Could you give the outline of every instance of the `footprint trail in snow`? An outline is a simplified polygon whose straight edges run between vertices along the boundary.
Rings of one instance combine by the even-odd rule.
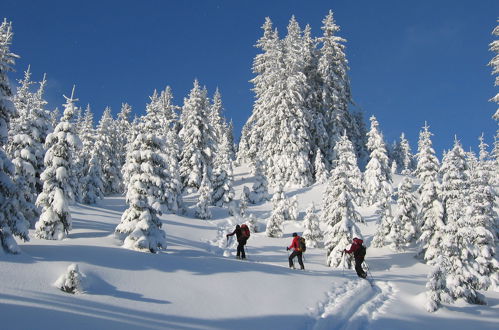
[[[388,282],[376,282],[375,286],[371,286],[369,282],[365,280],[357,279],[335,287],[327,293],[327,297],[324,302],[319,303],[317,308],[312,311],[316,321],[310,328],[314,330],[324,329],[333,330],[339,330],[368,329],[371,320],[375,319],[378,313],[382,313],[384,307],[392,297],[394,292],[392,285]]]

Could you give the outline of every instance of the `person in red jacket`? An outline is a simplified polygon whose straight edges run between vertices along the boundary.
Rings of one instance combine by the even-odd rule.
[[[305,270],[302,258],[302,252],[300,249],[299,241],[300,237],[296,234],[298,233],[292,233],[293,239],[291,244],[288,248],[287,246],[287,250],[288,252],[291,248],[292,249],[294,250],[289,257],[289,267],[294,269],[294,265],[293,260],[296,256],[298,259],[298,263],[299,263],[302,270]]]
[[[367,277],[367,273],[362,269],[362,263],[364,262],[365,252],[365,248],[361,245],[363,244],[363,240],[356,237],[355,237],[349,250],[344,250],[345,253],[352,253],[354,254],[355,264],[355,269],[357,273],[358,276],[362,278],[366,278]]]

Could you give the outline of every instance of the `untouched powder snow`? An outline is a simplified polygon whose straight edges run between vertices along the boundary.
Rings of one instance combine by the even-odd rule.
[[[237,219],[229,216],[226,209],[211,206],[212,220],[195,219],[196,194],[185,196],[188,212],[183,216],[164,214],[161,218],[167,237],[168,249],[157,254],[142,253],[124,249],[112,235],[126,206],[123,196],[108,197],[94,206],[78,204],[71,206],[73,229],[65,240],[57,241],[36,239],[31,231],[31,242],[19,243],[23,253],[14,256],[0,251],[0,312],[2,329],[281,329],[476,329],[497,329],[499,322],[499,292],[486,291],[488,306],[469,305],[464,302],[444,306],[434,314],[425,311],[425,285],[429,267],[414,258],[415,248],[398,254],[387,248],[377,249],[369,246],[376,228],[376,219],[373,208],[363,208],[359,210],[368,223],[361,230],[368,244],[367,259],[374,284],[358,278],[354,270],[332,269],[325,266],[325,251],[321,248],[308,248],[305,257],[305,271],[288,269],[286,248],[291,242],[293,232],[302,233],[305,210],[313,201],[319,211],[325,184],[286,191],[287,197],[297,196],[300,213],[297,221],[284,221],[283,238],[267,238],[264,232],[266,221],[272,210],[272,202],[248,206],[248,211],[258,219],[259,232],[251,234],[247,247],[248,261],[235,260],[235,250],[232,240],[228,245],[222,230],[232,230]],[[54,282],[74,263],[81,273],[82,294],[72,295],[59,290]],[[250,185],[255,181],[246,167],[235,168],[235,189],[238,197],[244,185]]]

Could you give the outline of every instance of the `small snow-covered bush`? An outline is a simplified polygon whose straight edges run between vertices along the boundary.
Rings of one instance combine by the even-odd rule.
[[[55,283],[55,286],[61,290],[68,293],[75,294],[83,293],[83,290],[81,282],[83,277],[83,275],[79,270],[78,264],[72,264],[68,266],[66,273],[62,274]]]

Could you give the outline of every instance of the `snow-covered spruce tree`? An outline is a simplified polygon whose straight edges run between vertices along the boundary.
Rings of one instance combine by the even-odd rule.
[[[260,155],[262,140],[264,134],[263,127],[271,113],[271,105],[268,103],[274,91],[276,83],[279,78],[279,71],[281,67],[282,55],[282,49],[277,30],[274,30],[270,18],[266,17],[263,27],[263,35],[254,46],[262,50],[262,53],[256,55],[254,59],[252,68],[253,72],[256,76],[251,80],[254,86],[253,90],[255,94],[255,101],[253,108],[252,114],[243,127],[239,147],[237,159],[240,163],[247,160],[252,162]]]
[[[268,182],[265,176],[263,167],[264,165],[261,160],[256,160],[254,172],[255,172],[255,182],[252,187],[252,191],[248,195],[248,201],[253,204],[257,204],[263,201],[267,201],[272,197],[268,192]]]
[[[35,105],[35,99],[34,94],[30,90],[30,85],[35,84],[31,80],[31,75],[29,66],[22,81],[20,79],[20,85],[15,96],[12,99],[19,114],[11,122],[7,147],[7,152],[15,167],[15,172],[12,178],[17,187],[15,193],[12,197],[19,202],[19,210],[32,227],[40,215],[35,205],[36,198],[38,194],[36,185],[37,181],[36,176],[35,169],[38,165],[37,158],[37,152],[39,152],[40,144],[37,140],[37,134],[33,116],[31,114]]]
[[[399,186],[398,190],[397,209],[397,213],[394,217],[388,239],[391,248],[396,251],[401,251],[411,243],[416,240],[418,207],[416,198],[413,194],[413,182],[409,177],[405,177]]]
[[[256,99],[252,114],[245,125],[247,136],[243,137],[250,149],[244,152],[253,163],[257,158],[266,160],[266,174],[269,181],[273,186],[279,183],[286,185],[307,186],[312,183],[312,167],[310,162],[311,148],[310,122],[311,118],[307,95],[311,91],[305,71],[308,64],[303,56],[304,46],[302,31],[293,16],[288,26],[288,34],[282,41],[277,37],[277,32],[272,31],[272,22],[267,18],[264,28],[264,35],[256,45],[264,51],[255,58],[253,69],[257,75],[252,81],[255,87]]]
[[[364,174],[364,201],[366,205],[382,204],[386,203],[386,199],[391,195],[391,191],[390,184],[392,180],[388,162],[386,147],[381,133],[378,128],[379,126],[378,122],[374,116],[370,116],[371,128],[368,134],[368,142],[367,146],[370,152],[370,159],[366,167],[366,170]]]
[[[320,149],[317,149],[315,158],[314,163],[315,182],[318,183],[323,184],[321,183],[326,183],[328,178],[328,172],[325,165],[324,158]]]
[[[441,167],[439,171],[439,175],[441,179],[440,193],[443,207],[444,207],[444,221],[446,225],[448,224],[457,222],[462,216],[464,212],[463,205],[467,204],[467,197],[469,193],[469,169],[465,158],[465,154],[459,141],[456,139],[453,148],[444,156]]]
[[[214,147],[217,151],[220,147],[221,142],[222,144],[222,139],[228,139],[227,133],[228,129],[227,123],[223,117],[222,112],[223,111],[222,98],[221,94],[218,88],[217,88],[213,97],[213,102],[209,110],[209,116],[208,116],[210,123],[210,127],[212,127],[214,131],[214,137],[215,145]]]
[[[413,156],[411,153],[411,149],[408,141],[405,136],[405,133],[401,133],[400,140],[397,146],[397,153],[399,157],[397,160],[398,167],[403,175],[410,175],[412,171],[413,161]]]
[[[326,264],[331,267],[336,268],[342,266],[351,268],[352,264],[350,258],[343,258],[342,251],[348,247],[354,237],[362,237],[359,229],[355,223],[364,223],[363,219],[356,209],[354,201],[354,196],[356,189],[351,179],[350,173],[352,169],[352,157],[354,160],[355,167],[357,166],[352,145],[347,136],[343,135],[335,147],[335,151],[339,158],[335,167],[331,172],[328,184],[323,200],[322,219],[325,223],[327,227],[324,236],[324,243],[326,251]]]
[[[35,155],[37,162],[35,169],[35,172],[37,192],[40,193],[43,189],[43,184],[40,178],[41,174],[44,170],[44,158],[46,151],[45,147],[44,147],[48,134],[52,132],[55,126],[52,126],[51,119],[51,112],[45,109],[47,102],[44,98],[45,87],[47,83],[46,79],[46,75],[44,75],[42,80],[39,84],[39,88],[34,95],[34,106],[31,112],[33,127],[34,125],[33,134],[33,138],[37,141]]]
[[[81,180],[82,184],[82,202],[86,204],[95,204],[96,202],[104,197],[104,189],[102,167],[102,157],[101,153],[102,149],[102,141],[96,137],[94,128],[93,127],[93,115],[88,106],[83,117],[84,118],[80,126],[81,130],[80,136],[84,147],[81,149],[80,164],[82,168],[83,179]]]
[[[471,251],[467,256],[467,263],[471,264],[476,278],[475,285],[475,289],[480,290],[486,290],[491,286],[496,289],[499,284],[499,263],[496,256],[495,222],[498,216],[494,209],[495,196],[490,181],[490,174],[487,168],[487,164],[484,159],[480,159],[470,171],[470,183],[469,204],[464,215],[462,223],[459,227],[459,235],[463,237],[464,243],[471,247]]]
[[[345,52],[345,39],[337,35],[340,30],[334,19],[332,10],[331,10],[322,22],[323,35],[319,40],[322,46],[319,50],[318,71],[321,81],[320,92],[321,106],[321,112],[325,118],[327,135],[328,140],[326,148],[322,150],[325,153],[328,163],[332,164],[337,157],[332,152],[336,143],[346,131],[352,139],[351,133],[352,119],[349,114],[348,107],[352,102],[348,72],[348,63]]]
[[[428,276],[428,281],[425,287],[429,290],[426,293],[427,296],[426,309],[429,312],[434,312],[441,307],[441,303],[449,303],[453,301],[448,291],[446,277],[447,279],[447,273],[446,271],[448,262],[446,258],[439,256],[435,262],[434,267]]]
[[[43,183],[43,192],[37,197],[36,205],[43,208],[39,219],[35,226],[36,230],[35,236],[44,239],[61,240],[70,232],[72,225],[72,221],[69,209],[68,204],[74,201],[74,188],[71,184],[69,176],[75,166],[73,160],[75,156],[73,152],[81,148],[81,142],[72,123],[76,107],[74,103],[78,100],[74,98],[74,87],[70,98],[66,97],[64,115],[52,134],[51,132],[47,137],[45,146],[47,150],[45,157],[45,169],[41,176]]]
[[[97,127],[97,137],[101,143],[102,170],[103,176],[104,190],[105,194],[120,193],[123,179],[121,172],[121,166],[117,152],[116,138],[117,134],[116,130],[116,126],[113,120],[110,107],[106,107],[100,120]]]
[[[293,16],[288,25],[288,34],[282,41],[283,52],[281,69],[278,76],[279,80],[271,89],[271,94],[267,100],[272,106],[272,111],[266,114],[268,119],[263,123],[263,138],[260,153],[262,159],[270,159],[266,166],[267,176],[272,185],[280,183],[302,187],[313,183],[313,169],[310,161],[311,149],[311,135],[309,125],[311,115],[305,100],[310,91],[304,71],[307,64],[304,60],[302,55],[303,49],[302,32],[297,22]]]
[[[167,157],[166,162],[167,166],[164,170],[163,191],[162,203],[164,208],[173,213],[183,212],[183,204],[181,191],[182,187],[179,171],[178,157],[180,153],[179,140],[177,137],[176,118],[174,107],[171,103],[172,95],[168,86],[159,96],[156,90],[150,98],[151,102],[146,107],[146,116],[141,118],[141,123],[138,125],[137,132],[142,132],[148,134],[153,134],[164,142],[163,154]]]
[[[72,264],[68,266],[68,267],[65,273],[60,276],[55,283],[56,287],[65,292],[73,294],[78,294],[83,292],[82,283],[83,274],[81,273],[77,264]]]
[[[3,147],[7,141],[8,135],[9,123],[12,116],[17,114],[12,102],[12,92],[6,73],[13,70],[11,66],[15,64],[16,55],[10,52],[10,47],[13,35],[11,23],[4,20],[0,27],[0,243],[5,250],[10,253],[18,253],[20,250],[14,238],[16,236],[26,241],[29,240],[28,231],[29,224],[19,210],[19,201],[16,197],[16,188],[11,178],[14,174],[15,169],[5,153]]]
[[[159,114],[163,129],[163,135],[168,135],[168,132],[172,130],[172,129],[177,130],[178,128],[178,116],[177,112],[179,107],[173,104],[173,94],[170,86],[166,86],[166,88],[160,93],[159,98]]]
[[[116,236],[124,242],[123,246],[129,249],[153,253],[166,248],[166,236],[159,218],[165,193],[164,189],[167,176],[168,162],[168,157],[164,152],[164,140],[145,129],[141,129],[145,133],[139,133],[130,144],[128,149],[125,167],[128,179],[126,198],[128,208],[121,217],[121,221],[115,230]],[[147,122],[147,113],[145,121]]]
[[[284,194],[282,185],[278,185],[277,189],[272,198],[273,208],[270,218],[267,220],[266,233],[266,237],[282,237],[283,233],[283,229],[282,226],[284,221],[286,220],[285,215],[287,211],[287,202]]]
[[[217,153],[215,156],[212,187],[212,204],[218,206],[226,206],[234,199],[233,178],[233,171],[232,160],[230,157],[230,145],[227,134],[222,134]]]
[[[287,204],[285,215],[284,215],[286,220],[297,221],[298,219],[299,214],[299,210],[297,197],[296,195],[291,198],[286,200],[286,204]]]
[[[126,103],[122,103],[120,112],[118,113],[116,121],[114,122],[115,126],[116,134],[116,155],[118,159],[119,168],[122,169],[126,161],[127,146],[131,140],[131,119],[132,107]],[[121,192],[125,190],[124,183],[124,179],[120,188]]]
[[[182,127],[179,133],[183,147],[181,152],[180,171],[183,186],[191,190],[199,188],[203,177],[203,168],[206,168],[206,173],[211,176],[212,168],[212,159],[214,150],[213,141],[213,132],[210,131],[210,124],[208,118],[209,101],[206,94],[206,90],[204,90],[200,87],[199,82],[195,79],[193,89],[191,90],[188,98],[184,99],[184,104],[180,118],[180,123]]]
[[[429,130],[429,127],[426,122],[419,134],[417,161],[417,167],[415,173],[421,183],[419,190],[420,195],[419,200],[420,210],[417,221],[418,237],[418,241],[420,246],[418,254],[421,258],[422,256],[426,262],[433,260],[436,255],[441,239],[442,232],[444,224],[443,219],[443,209],[438,192],[438,173],[440,165],[433,148],[431,138],[432,134]]]
[[[206,166],[203,171],[203,178],[200,187],[198,191],[199,195],[198,202],[196,205],[196,209],[195,213],[197,218],[204,219],[211,219],[212,215],[209,207],[212,203],[212,188],[211,179],[206,168]]]
[[[307,208],[303,224],[304,228],[303,235],[302,235],[306,240],[307,247],[313,248],[318,247],[320,243],[322,243],[324,237],[322,232],[319,226],[320,222],[316,211],[314,203],[313,203]]]
[[[364,202],[368,205],[375,205],[377,209],[376,213],[380,216],[377,229],[372,243],[374,247],[383,247],[386,243],[386,239],[390,232],[393,219],[392,217],[391,208],[392,199],[391,174],[388,164],[388,160],[386,148],[382,135],[378,128],[379,124],[374,116],[370,118],[371,124],[371,128],[368,134],[368,144],[367,146],[370,151],[370,159],[364,174]]]

